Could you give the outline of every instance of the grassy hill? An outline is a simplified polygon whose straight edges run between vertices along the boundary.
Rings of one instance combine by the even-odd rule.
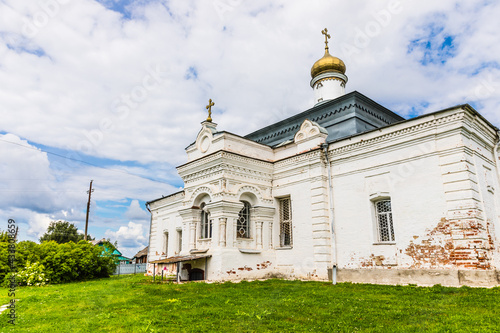
[[[344,284],[332,285],[328,283],[274,280],[236,283],[189,283],[180,285],[169,283],[152,283],[151,278],[138,275],[130,275],[90,281],[38,287],[19,287],[16,292],[16,307],[17,317],[15,326],[8,324],[6,311],[0,317],[0,332],[221,332],[264,332],[268,331],[287,332],[421,332],[500,332],[500,288],[487,289],[403,286],[387,286]],[[9,302],[7,289],[3,289],[0,296],[0,305]]]

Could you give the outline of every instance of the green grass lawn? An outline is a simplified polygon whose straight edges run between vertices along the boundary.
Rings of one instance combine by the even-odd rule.
[[[500,288],[486,289],[433,287],[425,288],[410,286],[387,286],[344,284],[332,285],[328,283],[274,280],[223,284],[188,283],[179,285],[170,283],[152,283],[150,278],[138,274],[84,282],[40,287],[20,287],[16,292],[17,319],[15,326],[8,324],[6,312],[0,316],[0,332],[220,332],[264,332],[268,331],[289,332],[357,332],[500,332]],[[2,289],[0,304],[8,304],[7,289]]]

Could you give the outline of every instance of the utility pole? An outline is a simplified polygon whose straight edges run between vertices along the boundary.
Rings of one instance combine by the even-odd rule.
[[[89,214],[91,198],[91,194],[94,190],[92,188],[93,179],[92,181],[91,179],[90,183],[90,187],[88,191],[86,192],[90,195],[88,196],[87,211],[86,216],[85,233],[84,238],[85,242],[87,240],[87,236],[88,224]]]

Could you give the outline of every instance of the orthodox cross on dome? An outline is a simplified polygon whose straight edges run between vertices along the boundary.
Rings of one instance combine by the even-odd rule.
[[[329,33],[328,35],[328,31],[326,27],[323,31],[322,29],[322,34],[325,35],[325,49],[327,53],[329,50],[328,43],[328,39],[332,38],[331,37]]]
[[[205,121],[212,122],[211,113],[212,113],[211,108],[216,104],[211,100],[213,99],[209,99],[209,103],[206,107],[206,110],[207,108],[209,114],[207,120]]]

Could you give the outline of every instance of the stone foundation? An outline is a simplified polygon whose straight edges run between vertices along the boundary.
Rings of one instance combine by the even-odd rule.
[[[491,287],[500,286],[500,271],[496,270],[456,270],[410,269],[406,270],[400,269],[339,269],[337,272],[337,282],[369,283],[371,284],[400,285],[415,284],[421,286],[432,286],[438,284],[445,286],[456,287],[464,286],[477,287]]]

